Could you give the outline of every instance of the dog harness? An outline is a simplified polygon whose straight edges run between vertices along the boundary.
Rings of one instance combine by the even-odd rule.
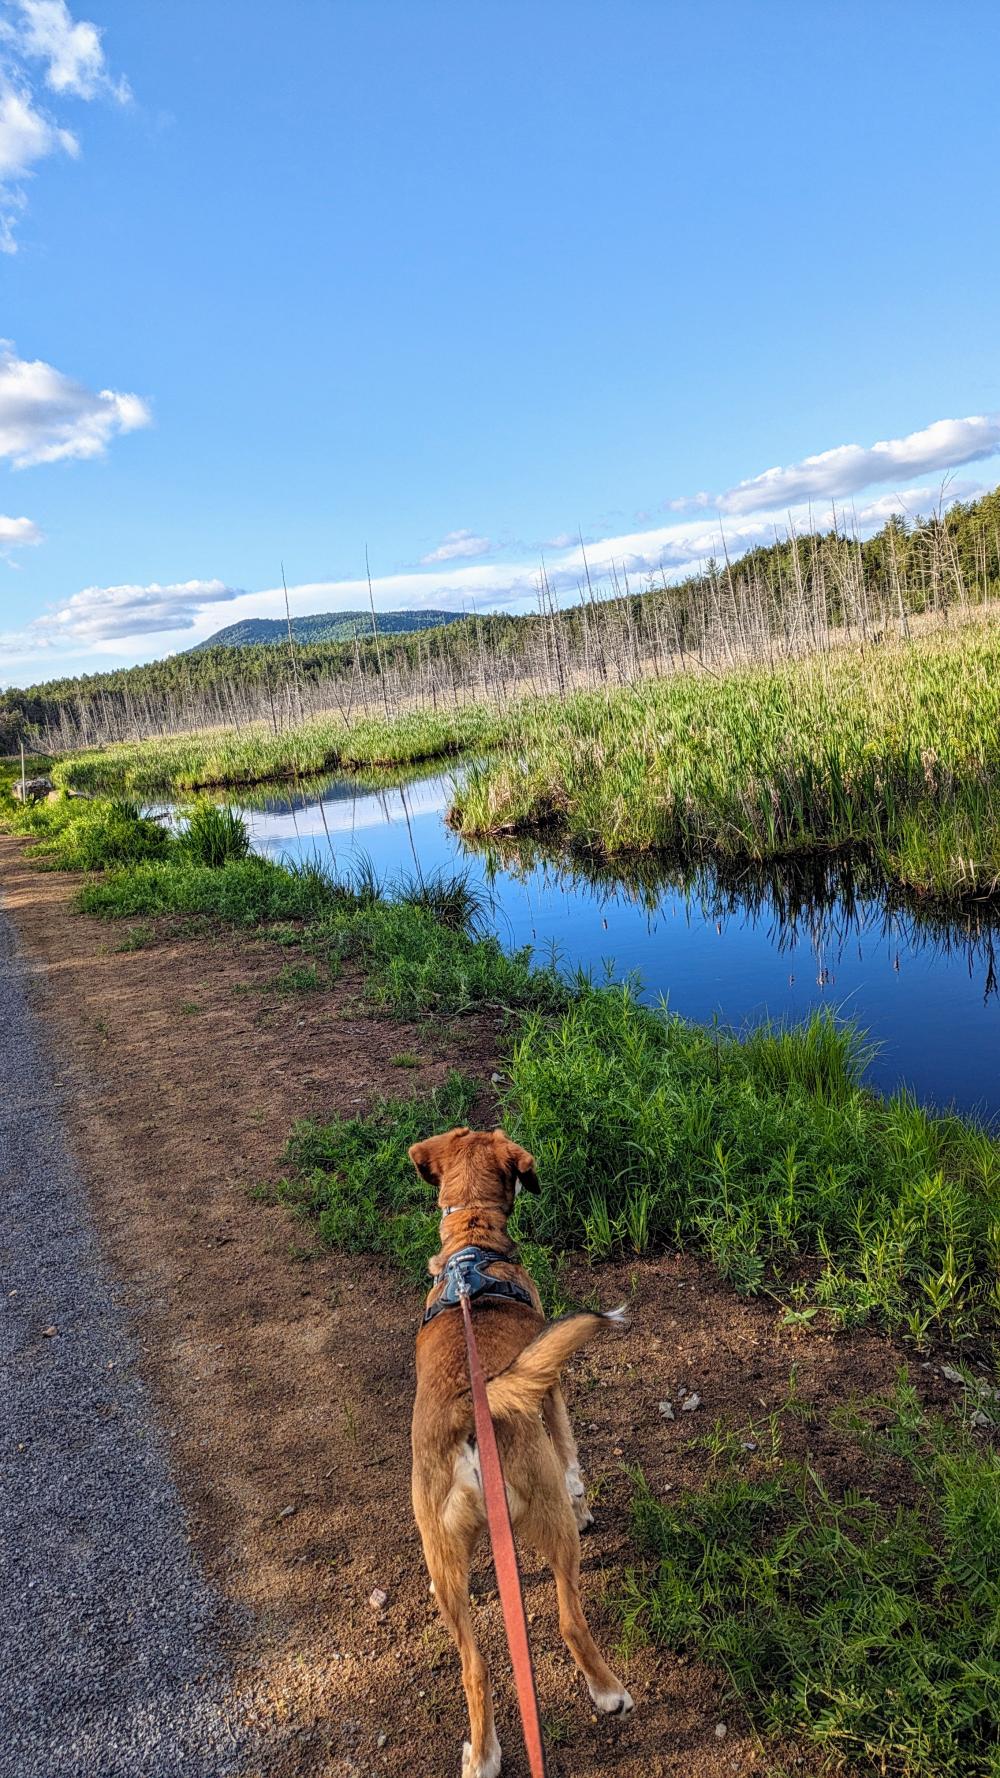
[[[532,1298],[524,1286],[512,1280],[488,1275],[483,1268],[496,1261],[510,1262],[511,1256],[473,1245],[460,1249],[448,1259],[441,1274],[445,1286],[439,1298],[425,1310],[422,1325],[426,1324],[443,1310],[459,1306],[462,1296],[468,1296],[471,1305],[481,1296],[514,1300],[535,1307]]]

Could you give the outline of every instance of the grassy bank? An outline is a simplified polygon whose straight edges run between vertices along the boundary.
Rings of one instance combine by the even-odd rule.
[[[473,767],[457,792],[454,820],[470,836],[552,827],[580,846],[605,855],[658,850],[689,858],[712,851],[725,857],[761,860],[819,849],[853,849],[871,855],[889,880],[944,900],[991,895],[1000,883],[1000,631],[992,624],[903,644],[708,677],[686,675],[632,689],[540,701],[521,707],[516,742]]]
[[[308,775],[339,767],[346,769],[407,765],[490,747],[501,733],[496,717],[475,706],[442,713],[416,712],[387,720],[374,718],[346,724],[334,716],[323,716],[277,732],[261,724],[112,746],[75,755],[60,761],[53,772],[57,783],[65,788],[93,794],[143,794],[238,786]]]
[[[572,982],[475,930],[480,912],[461,880],[423,880],[386,887],[368,878],[340,882],[315,863],[295,869],[247,855],[245,830],[227,810],[196,803],[185,832],[169,833],[124,802],[62,800],[22,811],[10,807],[7,818],[32,836],[43,865],[92,871],[79,892],[79,906],[106,919],[201,915],[271,932],[334,972],[349,961],[363,972],[366,994],[391,1017],[417,1019],[490,1009],[507,1019],[508,1074],[500,1090],[506,1124],[536,1156],[545,1190],[518,1203],[516,1230],[538,1253],[575,1249],[596,1260],[675,1245],[700,1248],[741,1291],[775,1290],[798,1315],[826,1314],[842,1326],[874,1317],[921,1340],[989,1333],[1000,1310],[1000,1143],[961,1118],[932,1116],[903,1095],[885,1101],[862,1087],[865,1047],[855,1030],[820,1016],[793,1030],[763,1028],[742,1039],[640,1005],[630,990]],[[386,1172],[384,1213],[396,1215],[391,1175]],[[333,1125],[323,1139],[334,1153]]]
[[[744,1040],[700,1028],[638,1004],[627,990],[579,987],[558,1012],[519,1014],[503,1093],[505,1126],[535,1154],[544,1188],[538,1198],[520,1198],[511,1227],[551,1269],[563,1250],[582,1252],[595,1261],[676,1246],[705,1251],[737,1290],[774,1292],[805,1323],[820,1314],[841,1327],[875,1319],[914,1338],[990,1336],[1000,1311],[1000,1144],[959,1118],[932,1117],[904,1096],[882,1101],[858,1084],[863,1054],[857,1035],[824,1017],[792,1030],[763,1029]],[[298,1169],[303,1139],[311,1156],[305,1201],[321,1214],[326,1190],[338,1202],[347,1185],[337,1121],[292,1143],[288,1164]],[[381,1210],[390,1221],[398,1212],[395,1186],[387,1173]],[[316,1155],[333,1157],[321,1190]],[[425,1258],[432,1250],[435,1223],[427,1216]]]
[[[866,1403],[820,1431],[825,1447],[842,1440],[853,1472],[867,1479],[844,1493],[826,1487],[812,1459],[787,1455],[784,1441],[792,1413],[811,1419],[809,1406],[793,1398],[791,1409],[733,1435],[710,1438],[711,1468],[706,1486],[661,1502],[640,1482],[634,1506],[635,1533],[647,1565],[629,1577],[622,1606],[628,1634],[708,1659],[726,1674],[731,1692],[763,1731],[795,1736],[828,1756],[833,1770],[876,1771],[897,1778],[997,1778],[1000,1720],[1000,1455],[958,1427],[924,1413],[912,1388],[902,1383],[888,1399]]]

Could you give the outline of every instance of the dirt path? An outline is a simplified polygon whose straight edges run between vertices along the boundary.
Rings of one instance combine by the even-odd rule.
[[[370,1016],[350,979],[317,996],[255,993],[287,960],[275,945],[228,932],[181,936],[162,927],[149,948],[117,952],[126,929],[69,914],[73,880],[29,869],[15,840],[0,837],[0,886],[35,972],[38,1005],[61,1059],[77,1145],[107,1258],[123,1283],[143,1348],[143,1369],[166,1433],[194,1544],[215,1584],[247,1615],[236,1658],[246,1724],[261,1733],[274,1778],[330,1778],[387,1773],[439,1778],[458,1772],[463,1713],[457,1665],[429,1600],[408,1498],[408,1435],[416,1306],[412,1292],[376,1262],[314,1252],[308,1227],[250,1198],[247,1186],[273,1177],[292,1121],[367,1106],[376,1094],[430,1085],[456,1064],[487,1082],[499,1055],[499,1034],[489,1022],[469,1020],[436,1035]],[[636,1329],[626,1340],[595,1345],[573,1365],[569,1395],[588,1477],[598,1485],[597,1530],[585,1544],[585,1600],[598,1638],[611,1647],[619,1630],[606,1592],[631,1562],[626,1465],[640,1464],[659,1487],[695,1480],[708,1459],[686,1448],[693,1425],[665,1422],[656,1404],[688,1382],[704,1397],[697,1430],[719,1418],[734,1425],[784,1399],[793,1361],[803,1390],[823,1406],[889,1382],[899,1360],[889,1343],[863,1336],[844,1342],[779,1328],[775,1306],[735,1299],[695,1260],[665,1258],[597,1275],[602,1296],[633,1295]],[[625,1669],[638,1708],[626,1723],[597,1722],[558,1637],[551,1584],[533,1571],[525,1579],[554,1778],[711,1778],[768,1769],[755,1737],[721,1707],[716,1678],[679,1659],[643,1651]],[[494,1668],[505,1774],[524,1773],[491,1574],[485,1566],[478,1579],[480,1633]],[[404,1075],[391,1059],[410,1050],[425,1061]],[[381,1612],[367,1603],[375,1586],[389,1596]]]

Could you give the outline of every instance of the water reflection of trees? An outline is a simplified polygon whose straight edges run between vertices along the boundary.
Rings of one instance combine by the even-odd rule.
[[[381,770],[373,768],[347,774],[343,772],[306,776],[229,790],[219,794],[219,800],[238,803],[244,809],[258,813],[279,816],[305,811],[321,803],[355,802],[362,796],[392,793],[416,783],[441,779],[444,785],[451,781],[438,762],[430,770],[426,764],[404,769]]]
[[[971,981],[981,981],[985,1001],[999,996],[998,949],[1000,942],[1000,910],[975,906],[943,911],[891,885],[869,861],[839,855],[737,865],[705,861],[687,866],[648,855],[614,863],[533,839],[506,837],[476,847],[489,879],[502,871],[522,881],[539,872],[546,886],[570,894],[583,888],[599,905],[610,908],[624,900],[655,917],[667,895],[682,895],[690,910],[704,921],[766,927],[768,938],[778,952],[790,952],[807,941],[821,970],[837,964],[849,946],[867,940],[896,945],[899,951],[946,959],[964,958]]]

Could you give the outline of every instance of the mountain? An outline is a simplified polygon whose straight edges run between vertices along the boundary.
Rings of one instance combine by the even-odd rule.
[[[351,640],[355,637],[372,637],[372,617],[370,611],[345,611],[295,617],[291,619],[294,641],[303,644]],[[288,629],[285,619],[247,619],[219,630],[188,652],[223,646],[236,647],[287,642]],[[376,626],[380,634],[404,633],[436,627],[450,623],[461,617],[461,613],[439,610],[410,611],[376,613]]]

